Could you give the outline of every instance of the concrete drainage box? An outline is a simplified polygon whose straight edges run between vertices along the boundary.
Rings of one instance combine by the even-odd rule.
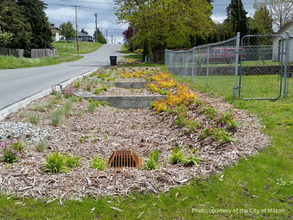
[[[114,85],[116,87],[123,88],[132,89],[130,88],[135,89],[140,89],[145,88],[145,85],[149,82],[112,82],[98,81],[101,83],[107,85]]]
[[[166,96],[158,95],[150,95],[148,96],[83,96],[83,98],[88,100],[90,98],[94,101],[106,101],[110,103],[113,107],[122,109],[135,108],[146,108],[150,106],[151,102],[152,102],[156,99],[158,99],[158,100]]]

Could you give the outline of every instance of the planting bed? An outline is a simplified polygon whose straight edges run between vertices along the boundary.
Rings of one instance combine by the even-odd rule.
[[[269,138],[260,131],[260,126],[256,118],[241,110],[235,108],[234,115],[241,126],[230,130],[234,142],[221,144],[210,137],[200,137],[200,133],[188,131],[186,127],[181,127],[175,122],[179,115],[171,114],[165,112],[157,113],[153,108],[137,109],[119,109],[109,106],[99,105],[93,113],[88,112],[89,102],[85,100],[74,102],[69,113],[63,117],[62,123],[57,126],[52,126],[51,113],[53,109],[62,107],[67,101],[63,96],[57,94],[47,96],[36,101],[18,112],[9,115],[4,122],[28,122],[28,111],[34,112],[41,118],[36,126],[44,131],[48,131],[49,148],[38,153],[33,143],[27,144],[25,152],[21,154],[19,162],[11,164],[0,163],[0,190],[11,192],[25,196],[29,196],[57,198],[91,196],[97,197],[103,195],[124,194],[133,191],[145,192],[150,191],[155,193],[168,191],[172,187],[187,183],[193,178],[219,172],[226,166],[236,163],[240,158],[255,154],[260,149],[269,145]],[[126,168],[122,170],[106,169],[101,171],[89,167],[89,160],[96,155],[109,158],[114,151],[124,149],[132,150],[146,162],[156,148],[159,152],[156,170],[141,170]],[[60,173],[56,174],[44,173],[42,165],[47,155],[57,151],[66,154],[77,155],[81,157],[80,166],[70,169],[70,173]],[[197,150],[198,156],[201,160],[197,166],[184,166],[180,164],[170,164],[168,157],[176,146],[181,149],[182,153],[188,155]],[[211,98],[197,92],[197,100],[201,100],[202,104],[218,109],[219,113],[231,112],[232,106],[216,98]],[[202,126],[209,126],[207,118],[203,112],[192,106],[188,108],[189,118],[197,119],[202,122]]]

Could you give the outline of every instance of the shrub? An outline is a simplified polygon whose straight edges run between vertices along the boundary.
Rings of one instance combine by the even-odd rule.
[[[190,155],[183,157],[182,161],[180,162],[185,166],[191,166],[196,165],[202,160],[196,155],[190,154]]]
[[[6,145],[4,145],[3,150],[3,156],[2,161],[6,163],[15,163],[19,161],[19,155],[18,151],[16,151],[13,147]]]

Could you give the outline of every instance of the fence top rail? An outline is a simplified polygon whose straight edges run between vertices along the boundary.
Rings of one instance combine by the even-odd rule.
[[[215,43],[208,44],[202,45],[195,47],[192,48],[187,50],[176,50],[178,51],[171,50],[167,50],[167,49],[164,51],[168,52],[177,53],[181,53],[190,52],[197,49],[201,49],[203,48],[216,46],[227,43],[229,42],[237,39],[237,36],[234,37],[227,40]],[[252,36],[254,36],[253,34]]]

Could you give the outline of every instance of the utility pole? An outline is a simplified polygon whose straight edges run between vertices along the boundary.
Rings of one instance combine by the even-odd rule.
[[[106,41],[108,45],[108,30],[106,28]]]
[[[135,35],[135,26],[133,26],[133,38]],[[133,42],[133,53],[135,53],[135,47]]]
[[[113,44],[114,40],[113,42],[114,36],[115,35],[111,35],[111,44]]]
[[[72,6],[70,7],[75,7],[75,11],[76,25],[76,33],[77,47],[77,51],[79,51],[79,47],[78,36],[78,30],[77,15],[77,7],[81,7],[79,6],[78,6],[74,5],[76,6]]]
[[[97,33],[98,35],[97,30],[97,21],[98,13],[96,13],[94,14],[95,18],[96,28],[96,32],[95,39],[96,37],[95,41],[98,42],[98,40]]]

